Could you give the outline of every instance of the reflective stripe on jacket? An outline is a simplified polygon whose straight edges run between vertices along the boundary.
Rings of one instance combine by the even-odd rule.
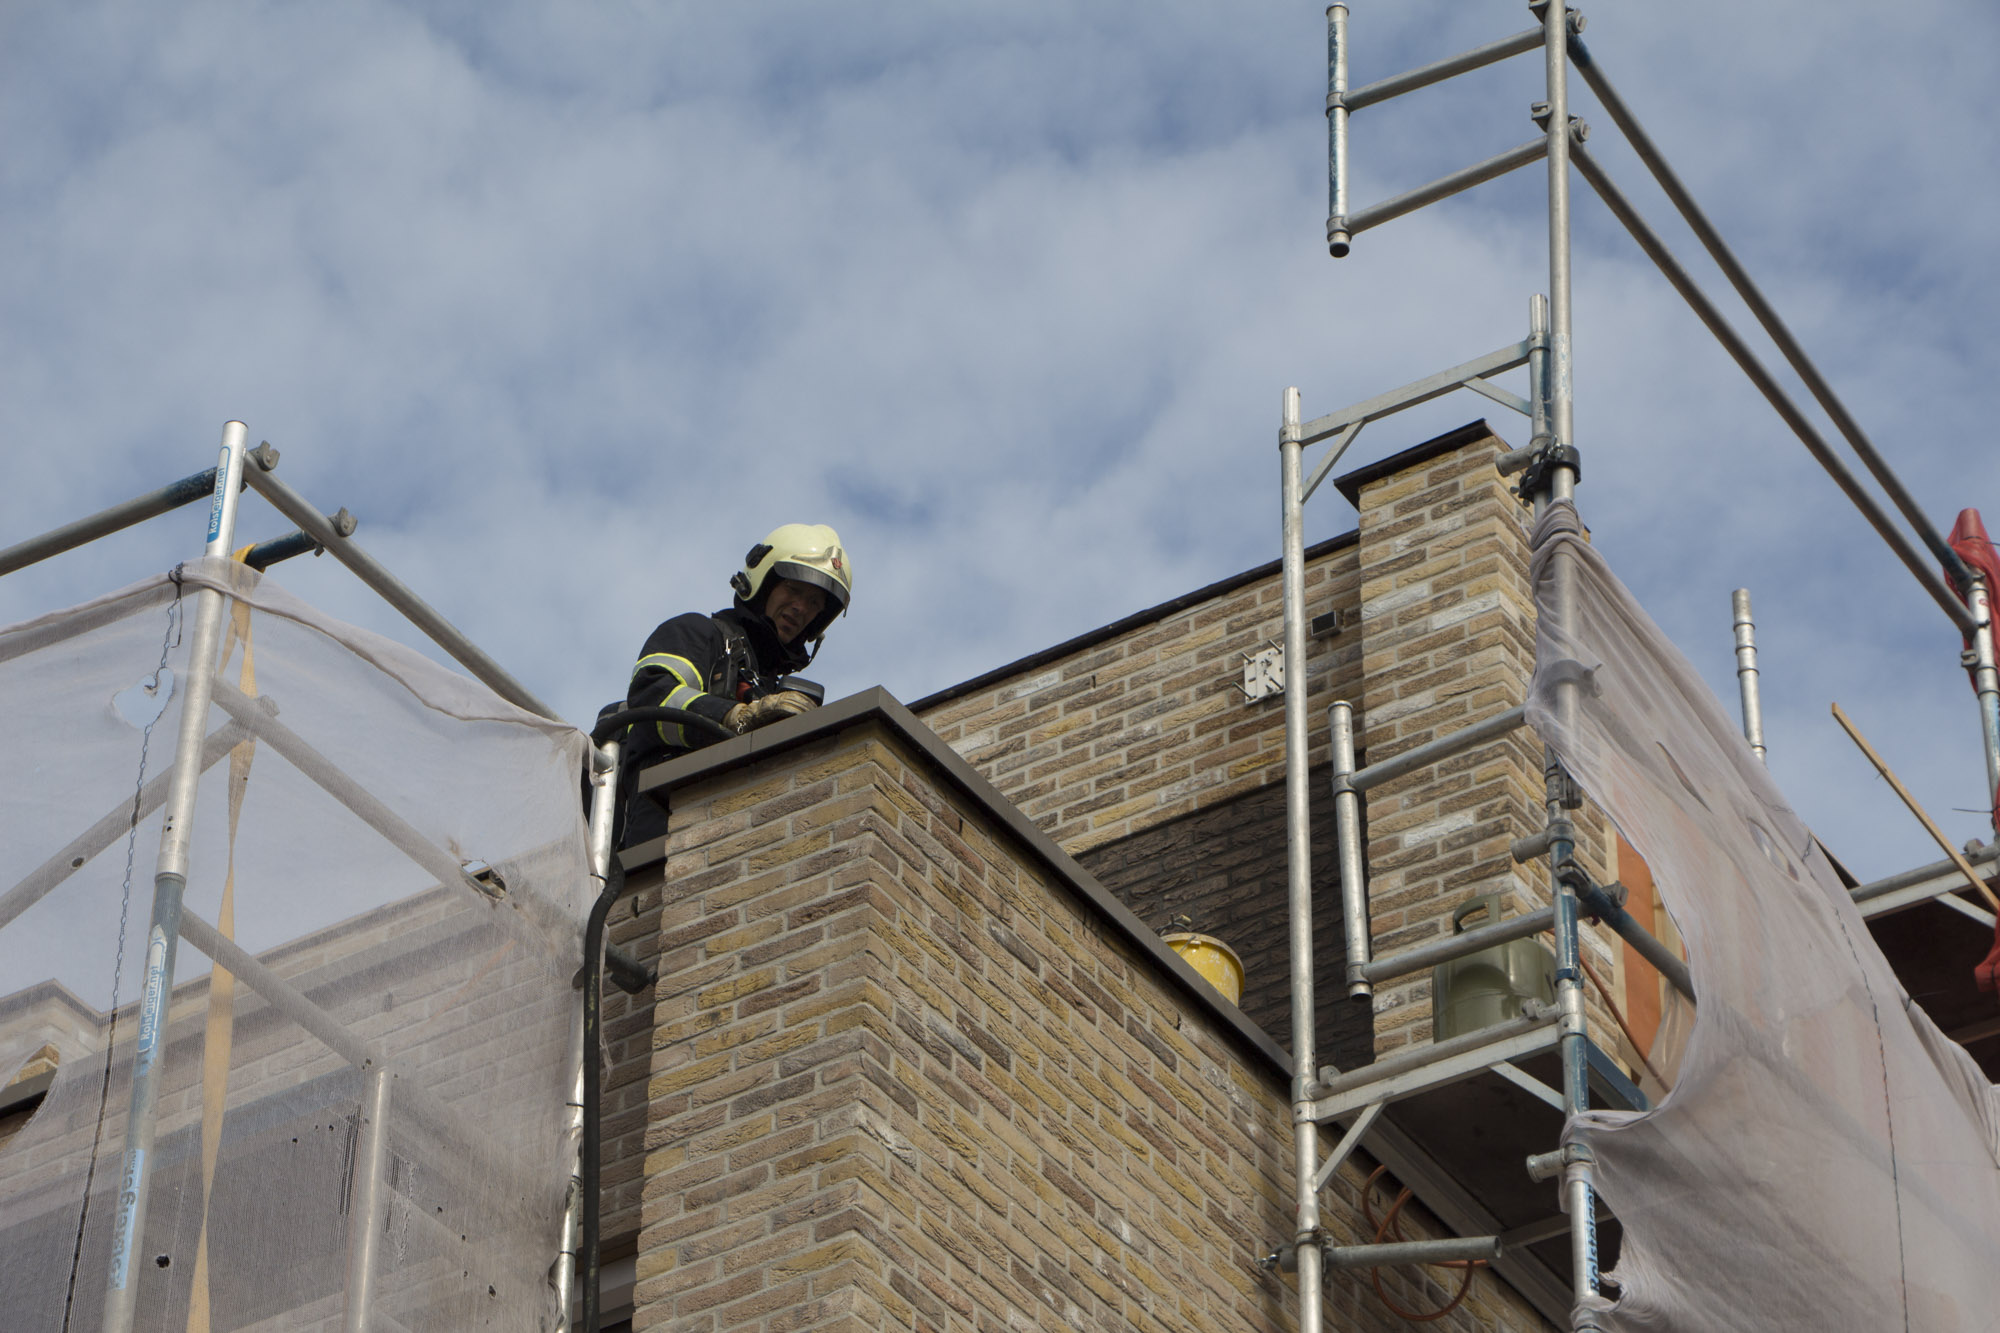
[[[733,608],[708,616],[688,612],[662,623],[648,638],[634,667],[626,699],[627,706],[665,706],[685,709],[721,723],[735,703],[766,694],[779,677],[806,664],[808,654],[780,643],[770,622],[759,613]],[[648,762],[713,743],[718,738],[703,731],[665,722],[633,728],[626,762]],[[732,669],[731,640],[737,645]]]

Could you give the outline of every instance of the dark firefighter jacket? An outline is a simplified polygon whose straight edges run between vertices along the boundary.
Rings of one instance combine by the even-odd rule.
[[[631,678],[626,699],[627,707],[664,706],[684,709],[720,722],[733,705],[773,692],[784,675],[802,669],[811,659],[803,647],[782,645],[771,622],[759,611],[731,607],[709,616],[692,613],[680,615],[658,626],[645,642]],[[624,763],[641,766],[712,743],[717,738],[692,727],[660,723],[635,725],[630,734]]]

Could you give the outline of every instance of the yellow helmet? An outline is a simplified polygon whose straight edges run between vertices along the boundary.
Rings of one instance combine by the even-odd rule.
[[[821,588],[827,595],[826,607],[802,633],[800,639],[819,639],[834,619],[846,610],[851,599],[852,579],[851,563],[836,531],[828,525],[788,524],[774,530],[746,554],[744,568],[731,576],[731,586],[739,605],[760,609],[772,575]]]

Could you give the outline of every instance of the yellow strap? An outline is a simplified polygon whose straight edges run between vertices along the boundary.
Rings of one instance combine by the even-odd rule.
[[[208,1210],[218,1158],[233,1046],[233,1008],[235,976],[219,964],[213,964],[207,1002],[202,1081],[202,1134],[201,1221],[186,1329],[188,1333],[210,1333],[211,1324],[208,1261]],[[228,792],[228,860],[222,899],[215,924],[220,936],[233,940],[234,856],[244,796],[255,751],[254,739],[245,739],[231,749]],[[246,696],[256,697],[250,606],[239,600],[231,603],[231,619],[218,673],[225,669],[237,643],[243,644],[243,659],[238,686]],[[231,558],[243,563],[251,548],[246,546]]]

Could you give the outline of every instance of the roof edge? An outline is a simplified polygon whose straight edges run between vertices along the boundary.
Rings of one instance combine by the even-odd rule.
[[[1490,437],[1505,444],[1504,440],[1485,418],[1481,418],[1333,479],[1333,484],[1350,503],[1359,508],[1359,493],[1362,487],[1385,477],[1420,465],[1481,439]]]

